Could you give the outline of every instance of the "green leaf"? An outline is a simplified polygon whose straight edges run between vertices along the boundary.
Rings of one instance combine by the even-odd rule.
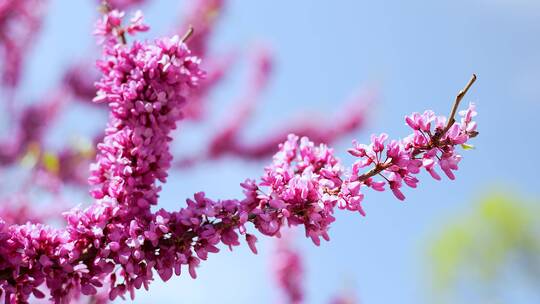
[[[461,147],[465,150],[472,150],[476,148],[472,145],[466,144],[461,144]]]

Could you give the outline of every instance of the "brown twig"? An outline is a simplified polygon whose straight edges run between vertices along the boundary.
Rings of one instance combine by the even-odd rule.
[[[446,126],[442,133],[444,135],[450,128],[455,122],[455,118],[454,118],[460,103],[477,78],[476,74],[472,74],[471,78],[470,79],[466,85],[457,95],[449,116],[448,117],[448,121]]]
[[[193,34],[194,33],[194,29],[192,25],[189,25],[189,27],[187,31],[183,36],[181,39],[181,42],[185,43]]]
[[[121,44],[125,45],[127,44],[127,40],[125,34],[125,30],[122,28],[118,28],[117,30],[117,34],[120,39]]]

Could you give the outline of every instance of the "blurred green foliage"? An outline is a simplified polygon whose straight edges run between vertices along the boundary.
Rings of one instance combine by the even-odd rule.
[[[538,201],[526,201],[510,194],[495,193],[487,195],[475,204],[471,212],[452,220],[437,234],[430,247],[429,257],[434,299],[430,303],[513,303],[533,299],[539,300],[540,272],[540,224],[538,220],[540,205]]]

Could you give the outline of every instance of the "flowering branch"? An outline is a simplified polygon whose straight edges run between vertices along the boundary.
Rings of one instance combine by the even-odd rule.
[[[433,148],[441,145],[440,138],[447,134],[448,130],[452,127],[455,122],[455,115],[461,101],[476,80],[477,77],[474,73],[471,78],[464,88],[456,95],[456,99],[452,107],[449,117],[448,121],[445,127],[442,131],[436,133],[427,144],[418,146],[414,152],[412,153],[413,159],[420,154]],[[389,159],[388,161],[376,164],[374,168],[358,177],[358,181],[363,182],[374,176],[375,176],[392,166],[392,159]],[[477,133],[471,130],[467,132],[469,137],[473,137],[477,136]],[[412,122],[413,124],[412,128],[415,129],[415,127],[419,128],[419,125]],[[351,154],[355,155],[355,150],[351,150]],[[407,123],[412,120],[413,119],[408,119]]]
[[[46,10],[45,8],[49,1],[44,0],[5,0],[0,3],[0,50],[4,59],[1,74],[1,78],[2,85],[8,88],[15,89],[19,83],[27,54],[40,30]]]
[[[256,238],[246,227],[248,223],[265,236],[279,236],[283,226],[303,226],[307,236],[318,246],[321,238],[329,240],[328,232],[336,208],[364,213],[360,205],[363,199],[362,187],[382,191],[387,183],[398,199],[405,199],[400,190],[402,183],[414,188],[419,181],[413,176],[423,168],[439,180],[434,167],[437,163],[451,180],[461,158],[454,146],[463,144],[476,135],[476,123],[471,120],[476,114],[473,104],[461,113],[462,120],[445,129],[446,118],[435,116],[434,112],[415,113],[405,119],[414,132],[408,137],[386,143],[388,135],[373,136],[370,145],[355,144],[349,152],[358,158],[349,170],[345,170],[330,148],[323,144],[317,146],[307,138],[292,135],[281,145],[259,182],[248,180],[241,184],[245,194],[242,199],[210,200],[201,192],[187,200],[187,206],[175,212],[161,210],[151,213],[151,206],[157,204],[161,183],[165,183],[172,159],[169,149],[172,131],[182,118],[182,111],[190,92],[204,75],[199,66],[199,61],[178,36],[148,42],[118,43],[114,26],[121,24],[123,14],[114,10],[105,15],[96,31],[105,37],[103,57],[97,64],[103,75],[97,84],[98,92],[93,101],[107,103],[111,113],[103,142],[97,145],[98,152],[88,181],[95,187],[91,193],[96,203],[85,210],[75,209],[66,214],[67,227],[63,229],[54,229],[42,224],[6,225],[0,220],[0,285],[7,303],[26,303],[31,295],[40,298],[46,295],[41,289],[45,284],[52,300],[58,303],[66,303],[80,294],[95,295],[99,288],[107,289],[111,300],[128,292],[133,299],[135,289],[148,288],[155,271],[165,282],[174,274],[180,275],[182,266],[187,266],[191,277],[196,277],[196,267],[211,254],[219,251],[217,245],[221,243],[231,248],[240,245],[239,236],[243,235],[250,248],[256,253]],[[130,34],[148,29],[139,13],[126,28]],[[359,170],[369,166],[375,166],[362,175]],[[376,175],[383,177],[381,181],[373,180]]]

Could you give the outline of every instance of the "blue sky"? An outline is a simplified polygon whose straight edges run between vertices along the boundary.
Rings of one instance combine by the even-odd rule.
[[[531,0],[377,1],[248,1],[232,0],[227,8],[215,37],[213,50],[239,49],[244,54],[257,43],[269,44],[276,57],[276,68],[271,84],[257,113],[250,136],[256,136],[302,111],[331,111],[360,87],[374,85],[380,89],[380,100],[373,109],[368,128],[342,140],[336,147],[342,157],[352,137],[365,142],[372,132],[386,132],[395,137],[406,136],[403,119],[404,115],[429,108],[446,115],[456,94],[474,72],[480,77],[465,101],[477,102],[480,137],[474,140],[476,149],[465,153],[456,181],[435,182],[424,174],[419,189],[406,191],[407,200],[402,204],[389,193],[368,193],[365,203],[367,217],[340,212],[330,234],[333,239],[317,248],[306,239],[300,238],[297,245],[305,252],[307,273],[306,288],[309,303],[324,303],[335,293],[346,288],[354,290],[363,303],[423,303],[427,289],[425,253],[426,242],[447,218],[466,211],[475,198],[495,187],[519,191],[529,197],[540,197],[537,155],[540,146],[537,133],[540,107],[540,2]],[[275,286],[269,273],[273,241],[261,240],[259,256],[252,255],[245,246],[213,256],[198,269],[199,277],[196,281],[184,275],[165,284],[156,281],[149,292],[139,292],[135,303],[159,303],[171,300],[181,303],[252,303],[275,303],[278,299]],[[95,46],[90,34],[95,15],[92,1],[53,0],[43,34],[38,40],[27,69],[23,97],[36,98],[59,81],[64,66],[91,53]],[[240,191],[238,183],[247,177],[260,177],[264,163],[246,163],[231,158],[173,174],[163,193],[162,206],[169,209],[180,208],[187,196],[204,189],[210,197],[237,197]],[[154,0],[143,8],[153,29],[149,35],[160,35],[176,22],[185,1]],[[69,138],[104,122],[100,115],[74,109],[62,120],[57,137]],[[215,95],[214,115],[221,115],[243,86],[241,66]],[[189,138],[204,137],[205,131],[218,124],[216,120],[201,131],[188,127],[180,131],[177,147],[190,149]]]

